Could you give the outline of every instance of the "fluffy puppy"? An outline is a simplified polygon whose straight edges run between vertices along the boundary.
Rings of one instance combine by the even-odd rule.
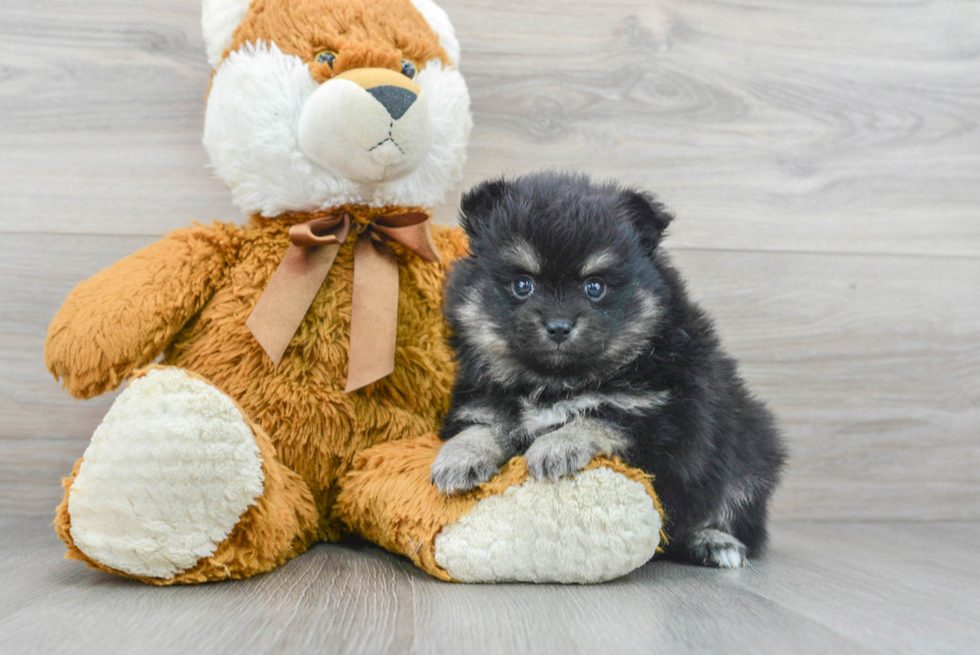
[[[486,182],[465,194],[460,220],[470,238],[471,256],[457,262],[449,280],[445,310],[453,328],[459,368],[451,406],[441,435],[445,442],[432,468],[432,480],[443,493],[463,492],[491,478],[512,456],[524,452],[531,474],[538,479],[557,479],[579,471],[597,454],[614,455],[651,474],[668,516],[669,553],[700,564],[735,568],[765,545],[767,504],[785,461],[784,447],[771,414],[747,392],[734,361],[723,353],[708,316],[688,298],[683,282],[658,244],[672,217],[650,194],[592,181],[580,174],[539,173],[515,179]]]

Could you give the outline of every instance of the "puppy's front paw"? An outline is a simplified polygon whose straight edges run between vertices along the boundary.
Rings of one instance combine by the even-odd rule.
[[[463,493],[491,479],[499,470],[495,448],[489,443],[485,443],[480,439],[474,439],[464,432],[445,442],[441,448],[437,457],[431,466],[431,480],[443,494]]]
[[[702,529],[694,532],[685,540],[685,545],[690,561],[702,565],[723,568],[735,569],[744,566],[747,559],[745,545],[734,537],[722,531],[711,529]]]
[[[538,438],[528,449],[525,455],[529,472],[537,480],[549,479],[554,481],[577,472],[584,468],[596,454],[596,448],[586,440],[576,438],[565,431],[561,430]]]

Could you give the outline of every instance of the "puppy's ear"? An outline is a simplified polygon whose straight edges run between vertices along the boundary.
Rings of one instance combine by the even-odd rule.
[[[639,233],[646,250],[651,253],[658,245],[667,227],[673,219],[673,215],[649,193],[628,189],[623,192],[623,200],[625,208],[629,213],[634,226]]]
[[[461,199],[460,224],[471,239],[478,238],[488,225],[491,211],[501,200],[510,185],[502,179],[484,182],[465,193]]]

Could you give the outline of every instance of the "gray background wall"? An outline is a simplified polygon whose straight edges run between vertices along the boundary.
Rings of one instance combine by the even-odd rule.
[[[654,189],[679,215],[668,243],[695,296],[713,311],[728,349],[742,360],[745,376],[780,416],[792,449],[792,463],[773,510],[780,520],[980,520],[980,2],[814,2],[810,0],[523,0],[444,0],[465,49],[461,66],[471,88],[475,126],[463,188],[488,176],[548,166],[576,166]],[[60,495],[58,479],[69,471],[114,396],[78,403],[62,392],[44,369],[42,353],[46,326],[73,284],[189,221],[241,220],[222,184],[211,177],[200,141],[208,69],[199,32],[199,0],[0,0],[0,438],[0,514],[50,514]],[[442,208],[439,219],[451,222],[453,211]]]

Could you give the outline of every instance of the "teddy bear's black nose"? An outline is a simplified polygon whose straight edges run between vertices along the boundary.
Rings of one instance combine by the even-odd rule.
[[[394,121],[402,117],[415,101],[418,96],[413,92],[407,89],[401,87],[390,85],[384,85],[367,89],[367,92],[380,102],[385,108]]]
[[[557,344],[560,344],[569,338],[575,326],[575,322],[566,319],[548,320],[544,325],[549,338]]]

